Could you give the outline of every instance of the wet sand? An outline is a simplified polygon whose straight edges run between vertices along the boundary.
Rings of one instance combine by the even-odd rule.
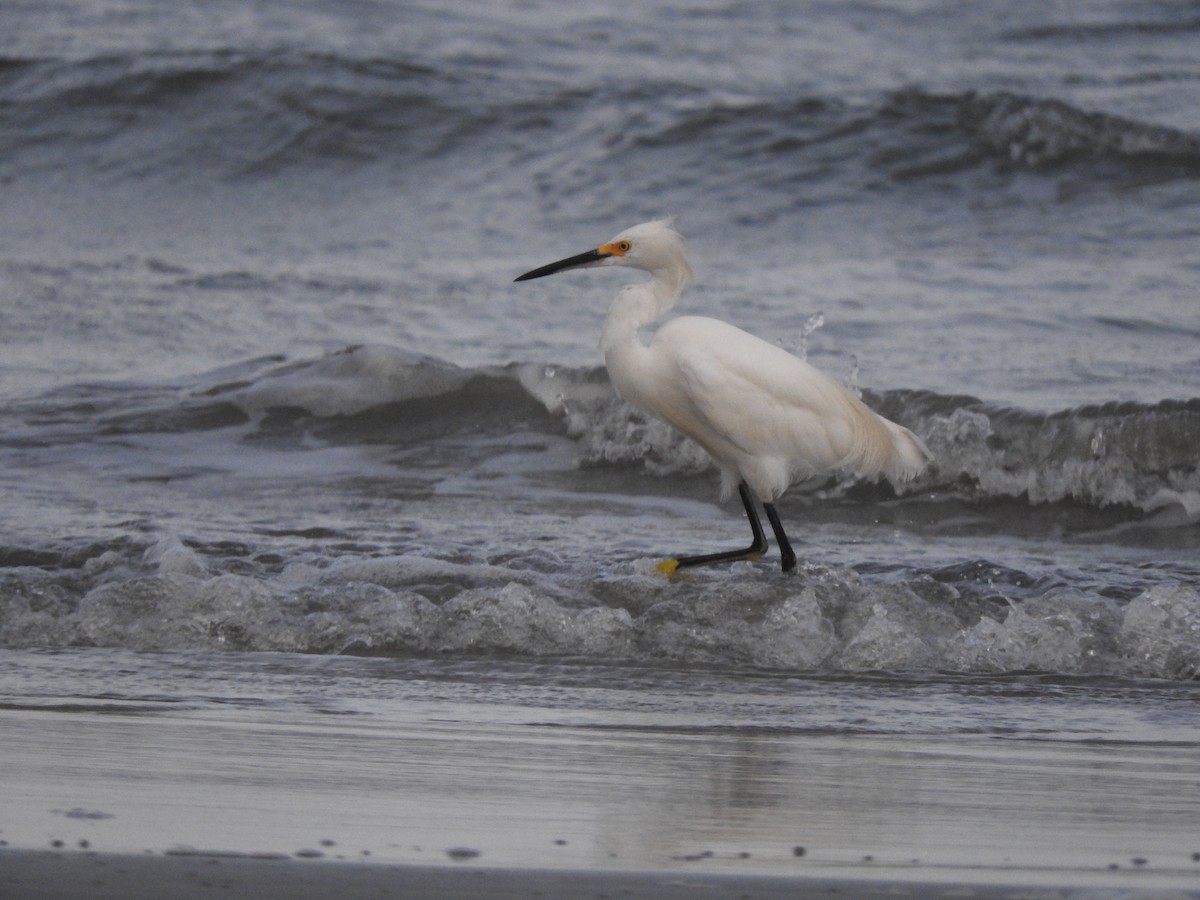
[[[1065,686],[1026,694],[1010,685],[962,694],[935,683],[895,691],[879,683],[821,683],[805,695],[797,684],[774,696],[759,682],[643,671],[590,673],[508,672],[491,680],[436,665],[263,655],[247,657],[91,654],[12,659],[0,706],[0,899],[251,897],[408,897],[1168,897],[1200,898],[1200,759],[1191,724],[1167,725],[1177,703],[1128,724],[1086,692],[1068,703]],[[751,703],[764,716],[773,696],[795,710],[771,712],[772,723],[845,719],[898,723],[886,713],[909,703],[912,721],[938,721],[998,702],[986,715],[1025,726],[996,735],[957,725],[940,733],[897,733],[738,724]],[[1033,728],[1049,719],[1123,739],[1097,740]]]
[[[364,863],[334,863],[195,855],[153,856],[124,856],[36,851],[18,852],[0,852],[0,890],[5,898],[32,900],[210,900],[215,896],[253,897],[257,900],[332,900],[369,897],[424,898],[431,900],[518,900],[522,898],[661,900],[771,900],[843,897],[871,900],[906,898],[994,900],[1031,900],[1110,897],[1131,900],[1139,898],[1200,896],[1172,891],[1025,885],[982,885],[959,882],[898,881],[691,874],[680,872],[645,873],[384,865]]]

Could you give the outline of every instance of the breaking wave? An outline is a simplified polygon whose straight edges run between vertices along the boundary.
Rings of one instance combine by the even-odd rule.
[[[13,410],[46,423],[27,441],[86,440],[88,436],[237,429],[240,441],[250,444],[263,440],[303,447],[307,441],[435,448],[439,438],[455,434],[504,434],[520,427],[571,438],[581,468],[635,467],[657,476],[696,474],[712,467],[706,453],[693,442],[618,398],[603,367],[578,368],[533,362],[468,368],[389,346],[356,346],[304,360],[259,359],[210,374],[187,386],[78,386],[33,399]],[[1200,398],[1148,403],[1118,402],[1045,413],[991,404],[972,397],[903,390],[867,392],[863,398],[881,414],[915,431],[930,448],[934,461],[922,475],[896,489],[909,497],[935,493],[968,501],[1015,500],[1034,505],[1065,503],[1092,509],[1123,508],[1156,526],[1173,527],[1200,522]],[[855,482],[833,480],[823,487],[826,496],[846,494]]]
[[[581,467],[638,466],[655,475],[694,473],[710,468],[708,457],[695,443],[622,401],[613,391],[603,368],[577,368],[531,363],[469,370],[386,347],[357,347],[311,360],[270,368],[248,383],[207,389],[206,398],[220,397],[251,417],[292,410],[292,427],[334,439],[394,440],[401,443],[429,440],[434,422],[447,431],[508,427],[517,421],[550,431],[563,431],[575,441]],[[1200,399],[1168,400],[1153,404],[1116,403],[1043,413],[989,404],[975,398],[909,391],[864,394],[868,403],[880,413],[916,431],[928,444],[935,461],[923,475],[899,489],[909,496],[937,490],[971,500],[1020,499],[1035,504],[1067,502],[1101,509],[1120,505],[1155,517],[1154,523],[1169,526],[1200,522]],[[850,483],[826,488],[846,490]]]
[[[1004,672],[1024,670],[1191,679],[1200,671],[1200,591],[1184,585],[1160,585],[1124,602],[1066,589],[1051,590],[1018,603],[997,596],[974,596],[929,576],[891,584],[871,584],[849,569],[806,565],[793,578],[703,577],[667,581],[647,563],[644,570],[594,579],[479,563],[459,563],[419,556],[342,557],[322,567],[296,562],[272,578],[211,572],[204,558],[172,536],[163,536],[132,565],[115,550],[99,553],[71,572],[22,567],[0,570],[0,584],[8,599],[0,609],[0,644],[7,646],[101,646],[147,651],[212,649],[357,654],[489,654],[586,657],[798,670],[851,670]]]

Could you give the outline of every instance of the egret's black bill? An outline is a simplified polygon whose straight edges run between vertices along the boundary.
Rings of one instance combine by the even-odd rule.
[[[532,270],[517,277],[514,281],[518,282],[543,277],[568,269],[594,264],[611,255],[594,249],[571,257],[566,258]]]

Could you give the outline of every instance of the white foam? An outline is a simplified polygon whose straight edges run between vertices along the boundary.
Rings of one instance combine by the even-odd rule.
[[[181,574],[195,576],[207,575],[207,568],[198,554],[186,547],[177,535],[168,533],[160,536],[143,554],[143,563],[154,568],[161,574]]]
[[[528,657],[568,655],[812,671],[860,670],[998,672],[1018,670],[1188,679],[1200,672],[1200,590],[1184,584],[1158,584],[1126,603],[1093,593],[1059,588],[1002,605],[972,599],[927,577],[891,582],[870,581],[849,569],[808,564],[786,577],[767,561],[693,571],[683,577],[665,578],[640,563],[608,569],[602,577],[402,554],[292,563],[277,574],[213,574],[176,536],[167,534],[146,550],[141,567],[108,563],[92,567],[93,584],[75,603],[53,574],[37,568],[7,571],[5,604],[0,610],[0,636],[7,646],[105,646],[144,650],[206,650],[404,653],[500,653]]]
[[[1194,680],[1200,672],[1200,591],[1193,587],[1182,585],[1164,585],[1152,588],[1130,602],[1125,608],[1119,635],[1120,652],[1128,664],[1130,674]]]

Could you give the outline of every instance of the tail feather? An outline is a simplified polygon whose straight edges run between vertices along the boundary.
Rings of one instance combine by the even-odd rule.
[[[852,453],[838,468],[868,478],[884,476],[897,485],[914,477],[932,460],[932,455],[921,439],[911,431],[876,413],[855,397],[851,407],[855,412],[856,430]]]
[[[891,462],[885,470],[887,477],[894,482],[906,481],[918,475],[932,459],[932,455],[921,439],[908,429],[881,417],[891,435],[893,452]]]

